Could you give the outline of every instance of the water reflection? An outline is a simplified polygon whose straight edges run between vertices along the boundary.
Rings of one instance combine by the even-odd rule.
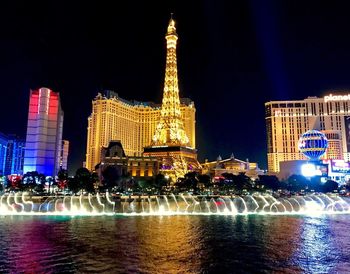
[[[300,267],[294,265],[290,262],[293,256],[291,251],[296,248],[295,239],[300,222],[299,218],[287,216],[273,217],[266,218],[266,216],[251,215],[249,216],[244,216],[228,217],[224,218],[217,216],[205,221],[202,228],[214,226],[218,228],[214,230],[203,229],[202,233],[204,233],[203,244],[208,252],[207,260],[203,262],[202,269],[210,271],[218,271],[222,273],[231,273],[233,268],[235,272],[250,273],[254,273],[258,271],[279,271],[287,269],[291,271],[299,271]]]
[[[348,270],[350,258],[350,240],[347,233],[350,222],[350,215],[304,217],[300,216],[268,216],[250,215],[248,216],[186,216],[112,217],[108,216],[92,217],[23,217],[17,216],[0,218],[0,272],[24,273],[61,272],[100,273],[197,273],[268,272],[343,272]]]
[[[65,256],[64,250],[60,250],[57,244],[57,235],[55,225],[44,226],[42,221],[37,222],[34,217],[6,217],[1,219],[1,252],[0,271],[14,269],[16,273],[31,273],[50,272],[54,270],[56,265],[62,263],[63,267],[58,269],[64,270],[66,265],[71,263],[69,256]],[[54,217],[49,220],[45,220],[52,224],[58,224]],[[59,229],[59,233],[61,233],[62,229]]]
[[[350,257],[349,252],[350,244],[347,239],[348,235],[345,231],[348,231],[349,222],[349,218],[338,217],[338,218],[321,216],[321,217],[306,218],[301,229],[300,227],[301,232],[300,247],[296,255],[298,259],[298,263],[305,272],[318,273],[329,273],[348,272],[350,264],[349,265]]]
[[[170,216],[166,217],[145,217],[117,218],[112,221],[107,216],[103,222],[98,222],[93,218],[89,218],[88,224],[86,218],[76,218],[71,222],[69,227],[70,235],[74,235],[73,241],[75,246],[79,246],[81,251],[87,255],[83,260],[79,262],[79,270],[84,272],[89,271],[93,272],[108,271],[148,272],[153,274],[156,269],[159,273],[167,273],[171,270],[181,271],[189,273],[194,272],[199,272],[200,265],[196,260],[192,261],[190,258],[197,255],[201,249],[201,242],[197,238],[198,232],[198,228],[191,220],[189,216]]]

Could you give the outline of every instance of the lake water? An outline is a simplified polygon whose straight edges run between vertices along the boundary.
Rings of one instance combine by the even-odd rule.
[[[259,215],[237,216],[113,216],[78,217],[32,216],[0,216],[0,273],[65,273],[69,272],[92,273],[240,273],[264,273],[277,272],[300,273],[345,273],[350,271],[350,215],[338,215],[300,216],[296,215],[284,216],[263,216]]]

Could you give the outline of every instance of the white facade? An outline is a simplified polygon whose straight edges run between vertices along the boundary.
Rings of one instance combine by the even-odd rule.
[[[343,159],[348,162],[350,158],[350,95],[333,95],[331,94],[322,98],[314,97],[309,97],[303,100],[283,101],[272,101],[265,103],[265,116],[267,133],[268,157],[268,168],[270,172],[280,172],[279,163],[285,161],[307,159],[299,152],[298,145],[298,141],[301,135],[308,130],[314,129],[325,133],[329,141],[329,147],[327,152],[324,157],[330,159]]]

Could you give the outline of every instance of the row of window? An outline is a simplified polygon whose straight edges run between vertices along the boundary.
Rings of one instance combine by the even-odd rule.
[[[272,104],[272,108],[300,108],[305,107],[305,103],[281,103],[277,104]]]

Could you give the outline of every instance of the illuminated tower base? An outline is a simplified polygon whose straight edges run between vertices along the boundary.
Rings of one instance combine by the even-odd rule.
[[[197,159],[197,151],[191,148],[182,146],[149,146],[144,148],[144,156],[155,157],[159,159],[161,163],[160,172],[165,175],[172,179],[172,182],[175,183],[177,178],[183,178],[186,173],[193,171],[200,171],[200,165]]]
[[[144,147],[144,156],[157,157],[161,163],[160,171],[171,178],[174,183],[177,178],[183,177],[187,172],[194,171],[199,171],[200,165],[197,160],[197,152],[194,147],[190,147],[190,143],[184,127],[184,120],[181,113],[181,105],[179,97],[179,93],[177,69],[176,46],[178,38],[175,26],[175,21],[171,18],[168,26],[166,35],[167,47],[167,52],[164,87],[160,119],[158,124],[150,146]]]

